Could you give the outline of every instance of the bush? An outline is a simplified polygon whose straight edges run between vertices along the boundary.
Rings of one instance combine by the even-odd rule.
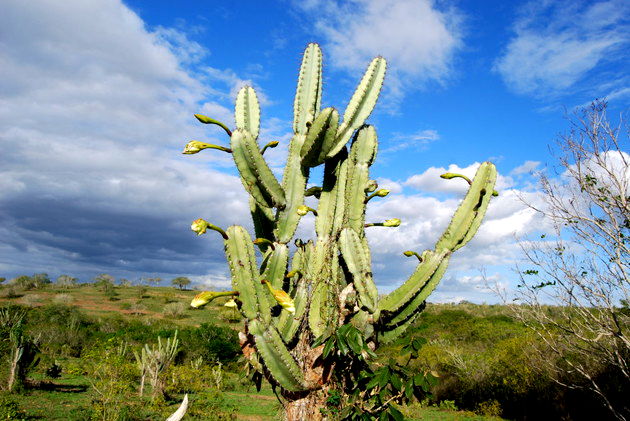
[[[177,318],[181,318],[185,316],[186,307],[183,303],[179,302],[170,303],[165,305],[163,310],[163,314],[168,317]]]
[[[29,294],[25,296],[21,299],[22,304],[23,304],[30,307],[34,307],[42,303],[42,298],[40,295],[36,294]]]
[[[3,288],[0,292],[0,297],[10,299],[17,298],[22,296],[22,294],[18,293],[16,287],[10,285],[8,286]]]
[[[184,351],[188,359],[193,359],[202,356],[204,361],[219,361],[223,363],[234,361],[241,355],[237,332],[230,328],[222,327],[209,323],[204,323],[200,327],[193,329],[185,329],[180,332],[181,342],[186,345]]]
[[[20,408],[16,400],[11,396],[5,393],[0,393],[0,420],[25,420],[25,413]]]

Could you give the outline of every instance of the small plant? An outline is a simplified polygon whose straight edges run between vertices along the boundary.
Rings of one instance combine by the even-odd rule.
[[[38,294],[27,294],[21,300],[23,304],[30,307],[34,307],[40,305],[42,302],[42,296]]]
[[[53,302],[56,304],[65,305],[69,305],[73,303],[74,302],[74,298],[72,295],[68,294],[58,294],[54,297]]]
[[[173,318],[181,318],[185,316],[186,307],[183,303],[179,302],[172,302],[164,306],[163,313],[165,316]]]
[[[140,353],[134,352],[137,366],[140,371],[141,377],[139,395],[142,396],[144,392],[145,380],[148,379],[152,387],[152,401],[162,400],[164,396],[165,380],[164,375],[173,362],[178,352],[179,342],[176,331],[173,338],[168,338],[165,342],[158,336],[158,344],[151,346],[145,344]]]

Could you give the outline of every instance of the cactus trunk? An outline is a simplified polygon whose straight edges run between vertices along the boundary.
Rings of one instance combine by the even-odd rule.
[[[370,179],[370,168],[376,157],[378,141],[375,128],[365,124],[377,101],[385,74],[386,62],[382,57],[375,58],[368,67],[340,120],[338,111],[331,107],[320,111],[322,83],[322,54],[317,44],[309,44],[303,56],[294,105],[293,136],[289,144],[287,161],[281,183],[277,180],[266,161],[257,142],[260,112],[254,88],[244,86],[237,96],[235,120],[238,126],[229,135],[232,154],[244,187],[250,196],[250,206],[255,229],[254,239],[242,226],[231,226],[225,231],[203,220],[194,221],[192,229],[200,235],[210,228],[222,234],[234,290],[221,295],[233,295],[245,322],[245,330],[240,336],[243,352],[255,378],[264,378],[279,390],[288,420],[322,419],[330,390],[342,391],[346,398],[356,386],[348,379],[373,359],[379,344],[393,341],[407,329],[423,309],[427,298],[439,283],[447,268],[451,254],[466,244],[476,234],[492,196],[497,175],[495,167],[490,162],[481,164],[467,194],[435,248],[421,254],[407,250],[404,255],[419,257],[418,266],[409,279],[387,296],[380,298],[371,270],[371,255],[364,229],[369,226],[397,227],[400,223],[398,219],[366,224],[365,211],[369,201],[388,194],[388,190],[377,190],[376,182]],[[316,240],[305,242],[294,237],[300,218],[311,210],[316,216]],[[324,165],[324,176],[320,187],[307,188],[310,168]],[[314,196],[318,201],[316,210],[303,205],[305,196]],[[220,294],[209,294],[197,299],[195,306],[203,305]]]

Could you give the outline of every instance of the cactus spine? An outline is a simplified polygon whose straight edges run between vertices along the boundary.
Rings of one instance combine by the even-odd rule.
[[[378,56],[369,65],[340,120],[338,111],[331,107],[320,111],[322,84],[322,54],[318,44],[309,44],[304,52],[294,104],[293,136],[290,143],[282,181],[278,182],[266,163],[257,140],[260,124],[260,113],[255,91],[250,87],[241,88],[236,101],[236,129],[231,134],[231,151],[243,184],[249,195],[256,240],[241,226],[231,226],[224,233],[225,251],[232,277],[233,294],[246,323],[241,340],[245,354],[272,385],[278,386],[289,403],[286,408],[288,419],[321,419],[317,406],[322,404],[332,367],[322,367],[321,356],[323,346],[316,346],[342,326],[351,323],[362,332],[365,342],[373,349],[400,336],[423,309],[427,298],[437,286],[447,267],[451,254],[466,244],[476,234],[494,191],[497,174],[494,165],[486,162],[481,165],[453,219],[433,250],[418,253],[408,250],[405,255],[418,257],[419,263],[409,280],[380,300],[370,267],[370,252],[365,232],[366,226],[398,226],[401,222],[395,218],[381,223],[365,223],[366,203],[375,196],[384,197],[389,191],[379,190],[368,174],[376,155],[378,142],[375,128],[365,124],[377,101],[386,71],[386,60]],[[290,258],[291,243],[301,217],[310,210],[304,204],[305,194],[318,198],[315,227],[317,236],[316,241],[295,241],[296,248]],[[324,164],[323,186],[306,190],[310,168]],[[283,290],[293,302],[280,307],[269,291]],[[260,258],[255,254],[254,243],[260,248]],[[219,123],[207,118],[201,122]]]

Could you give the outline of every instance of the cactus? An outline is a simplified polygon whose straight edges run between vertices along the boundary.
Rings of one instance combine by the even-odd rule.
[[[320,419],[322,415],[318,408],[322,406],[336,366],[322,353],[326,339],[339,336],[340,328],[353,324],[352,344],[366,344],[365,352],[346,358],[369,358],[380,344],[393,341],[407,329],[423,309],[427,298],[436,287],[447,268],[451,254],[466,244],[476,234],[492,196],[497,175],[494,164],[482,163],[473,180],[449,173],[443,178],[463,178],[471,184],[469,190],[434,249],[422,252],[406,251],[405,255],[418,257],[418,266],[408,280],[385,297],[380,297],[370,268],[370,249],[364,230],[369,227],[398,227],[400,219],[365,223],[365,212],[369,201],[389,194],[370,179],[369,170],[376,157],[378,142],[375,127],[365,124],[377,101],[385,75],[386,60],[379,56],[370,63],[340,120],[338,111],[331,107],[320,111],[322,82],[322,54],[317,44],[308,44],[303,57],[294,105],[293,136],[288,147],[288,156],[282,180],[278,181],[266,162],[257,141],[260,112],[254,88],[244,86],[238,94],[236,104],[236,127],[232,132],[214,119],[196,116],[202,122],[222,125],[230,136],[230,149],[196,143],[186,150],[217,149],[231,153],[244,186],[249,195],[255,238],[239,225],[223,230],[203,220],[194,221],[192,228],[199,235],[209,228],[222,234],[234,291],[206,295],[194,302],[195,307],[204,305],[216,296],[232,295],[245,321],[245,330],[240,337],[245,355],[251,363],[285,398],[286,418],[291,419]],[[309,212],[315,215],[316,241],[292,240],[301,217]],[[320,187],[306,189],[310,168],[324,165],[323,181]],[[313,196],[319,201],[316,210],[304,205],[305,196]]]

